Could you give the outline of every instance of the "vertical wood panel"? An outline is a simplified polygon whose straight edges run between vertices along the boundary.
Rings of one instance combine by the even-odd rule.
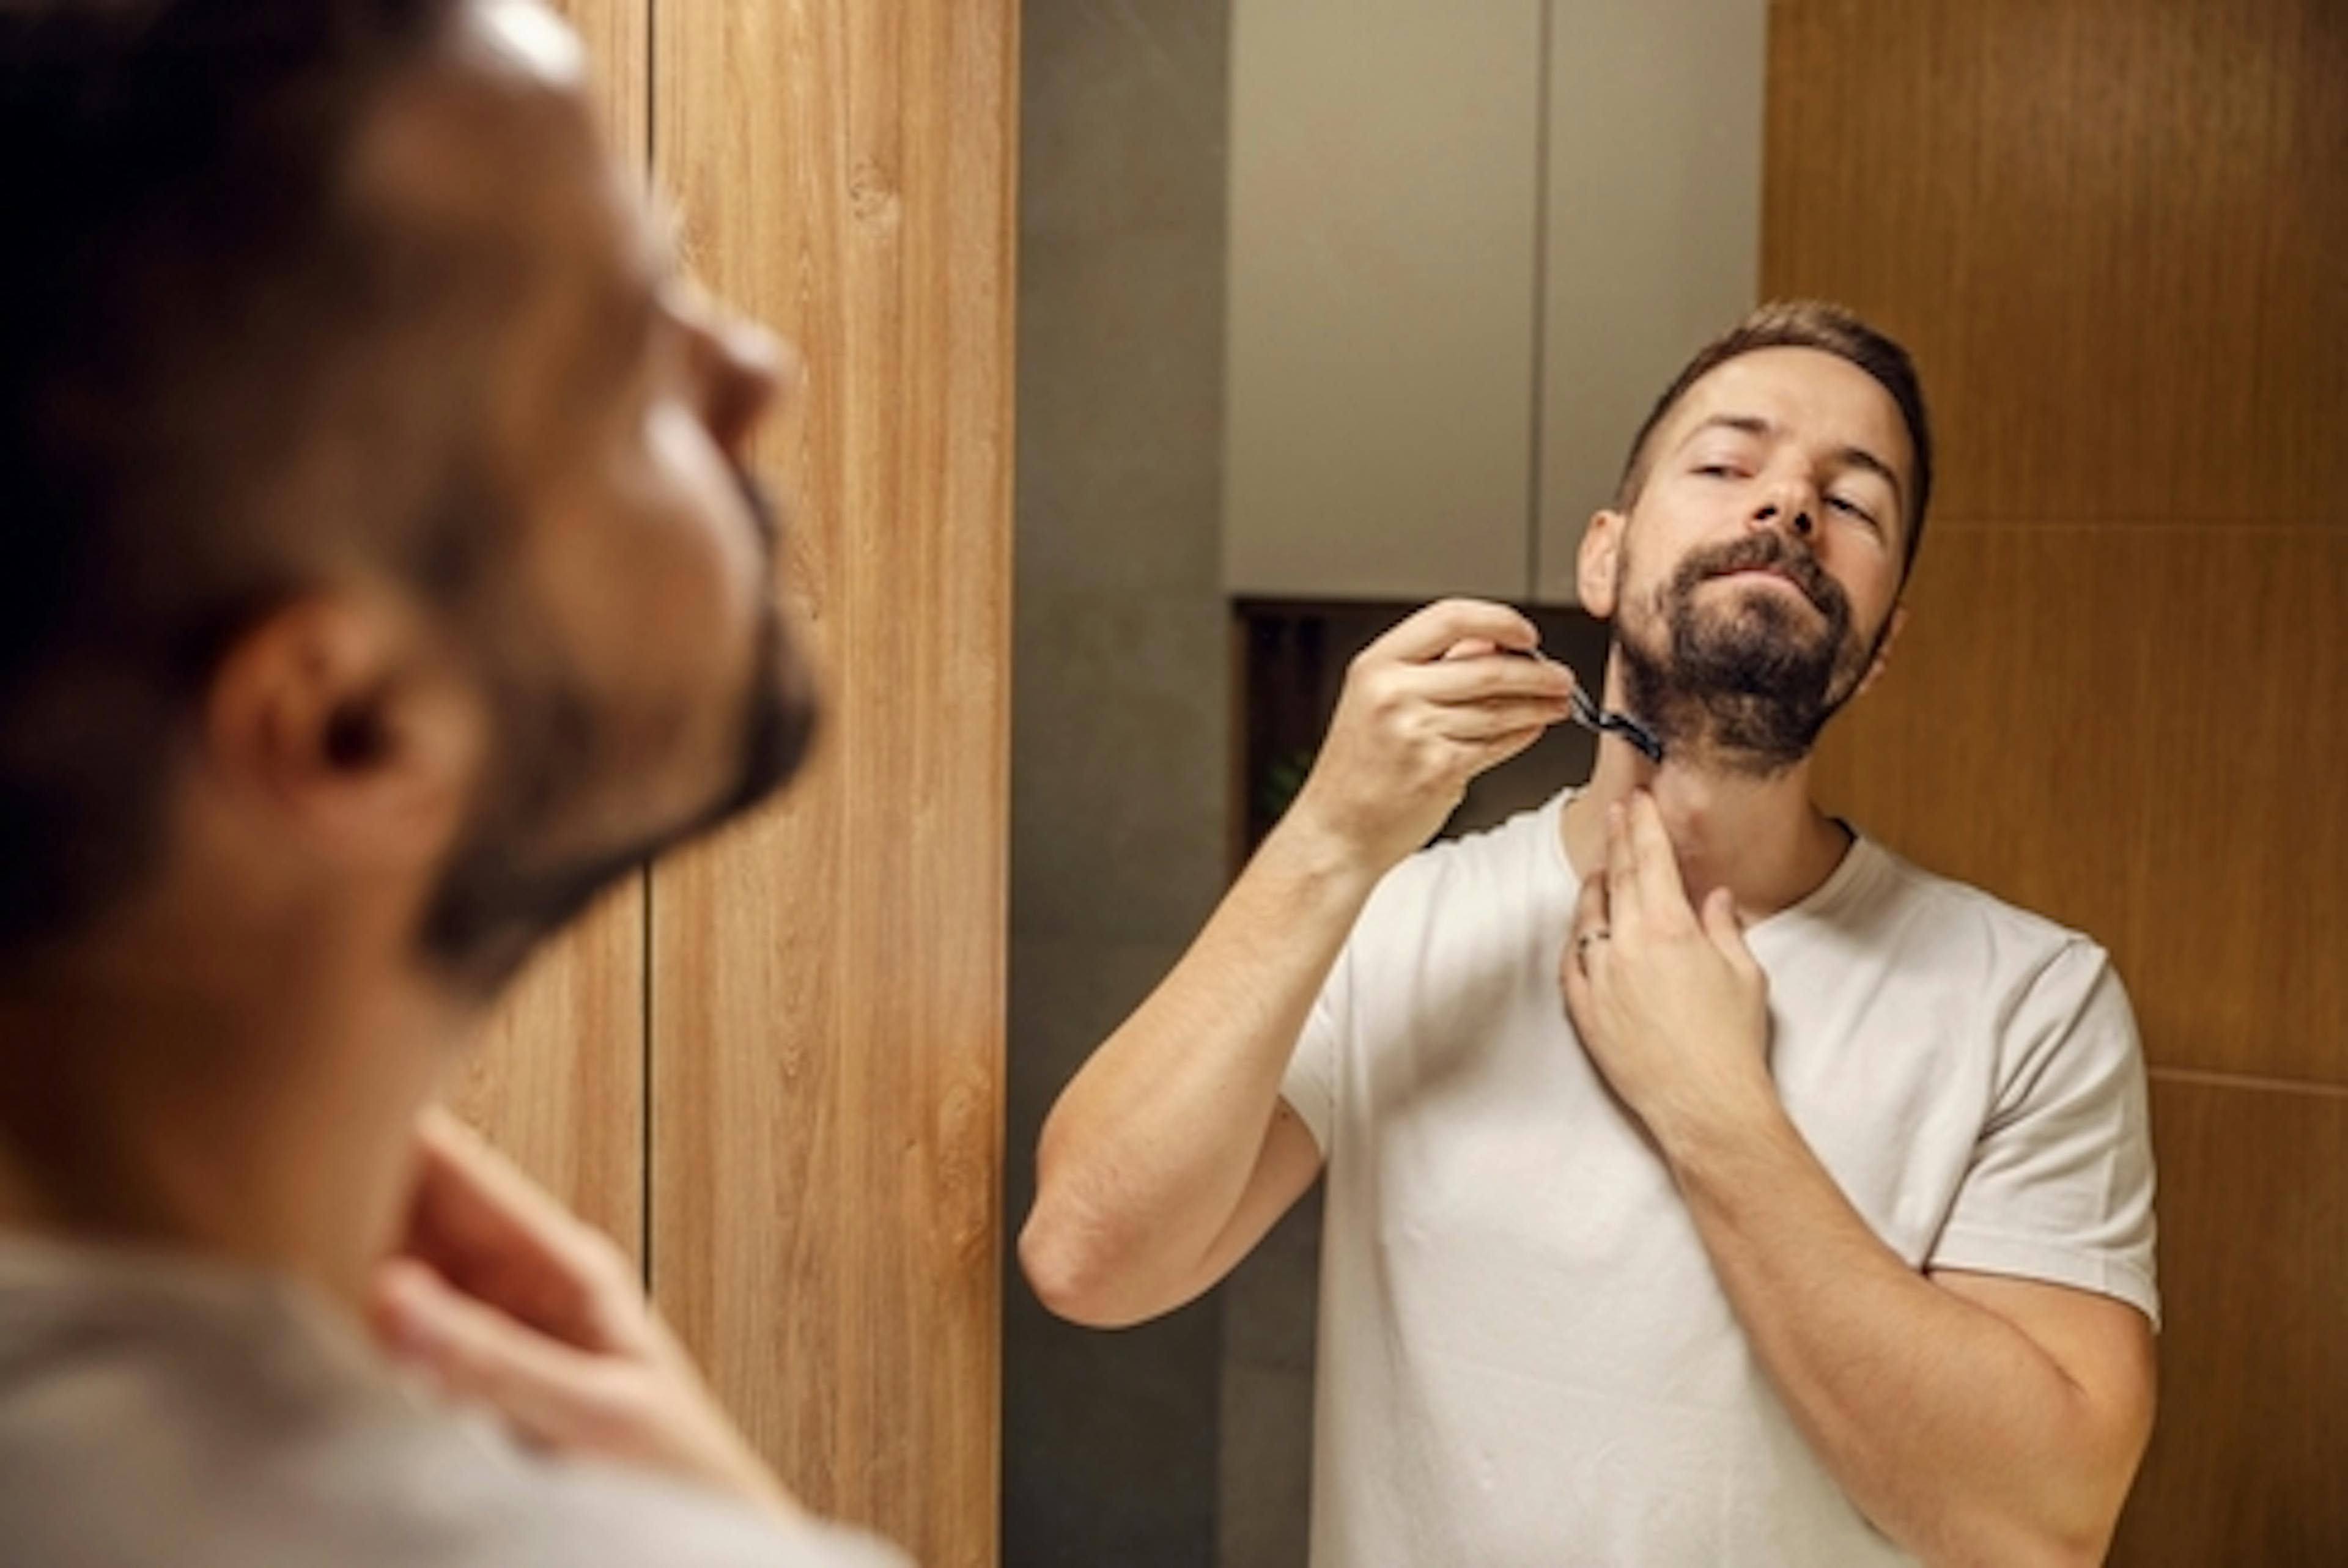
[[[520,979],[449,1098],[455,1108],[572,1208],[640,1257],[644,1248],[644,939],[645,885],[633,876],[548,946]],[[565,0],[561,5],[594,60],[610,143],[616,156],[638,169],[645,165],[650,0]]]
[[[1911,592],[1911,620],[1884,682],[1838,723],[1817,770],[1820,794],[1903,852],[2092,933],[2111,948],[2127,981],[2153,1063],[2348,1085],[2348,815],[2335,782],[2348,763],[2348,529],[2312,528],[1974,527],[1949,520],[1930,545]]]
[[[654,872],[653,1276],[656,1296],[785,1479],[818,1510],[874,1526],[933,1566],[992,1563],[997,1537],[1001,1113],[1007,841],[1013,198],[1016,44],[1015,0],[781,0],[721,6],[664,3],[655,10],[655,167],[680,206],[689,255],[711,288],[796,341],[808,365],[803,408],[762,454],[800,502],[788,572],[825,669],[829,725],[809,772],[775,808]]]
[[[2348,1562],[2348,1489],[2341,1485],[2343,1451],[2348,1451],[2348,1093],[2312,1094],[2216,1085],[2160,1076],[2154,1082],[2153,1112],[2163,1178],[2159,1203],[2166,1319],[2162,1349],[2163,1411],[2111,1561],[2124,1568],[2323,1568]]]
[[[1884,686],[1831,735],[1818,774],[1828,800],[1926,862],[2079,924],[2114,947],[2138,1005],[2156,1077],[2162,1287],[2168,1307],[2160,1420],[2113,1561],[2125,1564],[2329,1564],[2347,1560],[2348,1367],[2339,1349],[2348,1286],[2348,828],[2337,782],[2347,770],[2348,446],[2335,436],[2348,369],[2348,7],[2325,0],[1775,0],[1765,190],[1764,291],[1842,298],[1916,349],[1939,429],[1945,481],[1911,599],[1917,619]],[[2177,1071],[2178,1065],[2260,1075],[2260,1087]]]
[[[2348,443],[2336,438],[2336,414],[2348,398],[2348,5],[2321,0],[1776,0],[1773,13],[1763,273],[1769,288],[1840,299],[1903,336],[1922,364],[1944,446],[1943,516],[2004,520],[2298,520],[2348,527]]]

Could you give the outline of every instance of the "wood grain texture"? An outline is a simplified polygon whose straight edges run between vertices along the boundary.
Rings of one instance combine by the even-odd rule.
[[[2115,949],[2156,1067],[2162,1290],[2168,1306],[2160,1420],[2112,1561],[2142,1568],[2348,1562],[2348,1361],[2341,1348],[2348,1258],[2348,832],[2336,783],[2348,763],[2348,446],[2334,433],[2348,380],[2348,8],[2329,0],[1775,0],[1764,208],[1764,292],[1840,298],[1910,343],[1936,415],[1944,481],[1910,598],[1915,618],[1885,683],[1831,734],[1818,773],[1828,800],[1916,858],[2086,929]]]
[[[2301,521],[2348,528],[2348,443],[2336,438],[2337,414],[2348,396],[2348,7],[2330,0],[1778,0],[1773,6],[1763,272],[1766,291],[1839,298],[1908,342],[1923,367],[1944,450],[1943,515],[2014,520]]]
[[[1905,855],[2092,933],[2112,949],[2128,983],[2153,1063],[2348,1085],[2348,826],[2336,784],[2348,766],[2348,530],[2310,528],[1971,527],[1956,523],[1931,539],[1911,591],[1911,619],[1882,684],[1841,718],[1821,752],[1818,780],[1823,798]]]
[[[653,1280],[660,1302],[787,1481],[819,1512],[872,1525],[934,1568],[993,1563],[997,1540],[1002,1100],[1007,891],[1014,205],[1017,40],[1014,0],[798,0],[771,4],[656,8],[654,165],[679,204],[688,253],[712,289],[797,342],[808,366],[803,410],[762,454],[800,504],[786,571],[826,673],[827,731],[808,772],[777,807],[654,873]]]
[[[547,947],[520,979],[448,1098],[456,1109],[580,1214],[613,1235],[633,1256],[644,1254],[645,1000],[644,959],[646,887],[633,876]],[[646,165],[650,0],[569,0],[560,5],[579,31],[594,62],[613,156],[638,169]]]
[[[2216,1084],[2159,1075],[2153,1083],[2165,1307],[2161,1415],[2110,1561],[2119,1568],[2209,1568],[2215,1564],[2321,1568],[2348,1562],[2348,1489],[2341,1485],[2342,1453],[2348,1450],[2348,1337],[2342,1315],[2348,1301],[2348,1094],[2311,1094]]]

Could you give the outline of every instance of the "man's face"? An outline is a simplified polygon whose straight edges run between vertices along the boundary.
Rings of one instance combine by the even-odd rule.
[[[1807,756],[1826,720],[1868,680],[1889,637],[1902,575],[1913,453],[1896,404],[1868,374],[1833,354],[1804,348],[1769,348],[1737,356],[1698,380],[1652,436],[1643,484],[1627,518],[1617,518],[1611,601],[1631,710],[1675,742],[1741,772],[1774,774]]]
[[[489,225],[500,265],[523,281],[485,359],[488,383],[479,393],[486,485],[511,546],[485,573],[489,587],[460,614],[491,709],[490,756],[474,812],[426,918],[424,939],[432,956],[477,983],[494,984],[608,881],[651,854],[755,803],[786,780],[803,754],[815,714],[810,684],[775,589],[781,523],[747,476],[748,446],[789,374],[775,341],[719,310],[678,277],[665,231],[598,145],[573,42],[536,6],[486,3],[470,14],[444,99],[428,90],[394,110],[419,116],[400,176],[434,187],[413,194],[428,207]]]

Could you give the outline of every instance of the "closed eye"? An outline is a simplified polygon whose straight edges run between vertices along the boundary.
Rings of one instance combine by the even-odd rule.
[[[1875,517],[1868,508],[1846,497],[1834,496],[1828,497],[1828,504],[1841,512],[1857,518],[1872,528],[1879,527]]]
[[[1743,477],[1741,471],[1729,465],[1720,464],[1707,464],[1696,467],[1692,471],[1700,476],[1718,477]]]

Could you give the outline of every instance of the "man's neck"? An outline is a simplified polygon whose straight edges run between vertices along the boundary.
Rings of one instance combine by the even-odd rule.
[[[1653,794],[1673,845],[1691,904],[1699,907],[1715,887],[1728,887],[1740,915],[1753,921],[1797,903],[1825,883],[1850,845],[1849,832],[1817,808],[1810,796],[1808,761],[1763,777],[1744,773],[1707,756],[1701,746],[1676,746],[1658,766],[1617,737],[1606,736],[1599,742],[1597,764],[1589,784],[1568,804],[1560,824],[1566,852],[1577,875],[1587,878],[1605,864],[1606,809],[1642,787]],[[1621,696],[1609,681],[1610,700]]]
[[[0,1109],[0,1232],[31,1232],[59,1239],[176,1250],[294,1276],[337,1299],[355,1302],[397,1230],[408,1183],[413,1120],[435,1090],[449,1045],[414,1001],[382,1001],[336,986],[335,974],[285,963],[273,989],[258,993],[197,979],[183,964],[70,962],[0,995],[0,1052],[9,1063],[10,1091]]]

